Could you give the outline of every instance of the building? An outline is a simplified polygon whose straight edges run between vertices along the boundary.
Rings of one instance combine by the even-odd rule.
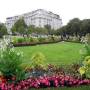
[[[9,32],[10,30],[16,21],[22,17],[24,18],[25,22],[28,26],[31,25],[35,25],[35,27],[44,27],[46,25],[50,25],[52,29],[56,29],[55,30],[61,27],[62,25],[62,20],[59,15],[52,13],[52,12],[41,9],[39,9],[31,12],[16,16],[12,17],[10,17],[6,18],[6,26]]]

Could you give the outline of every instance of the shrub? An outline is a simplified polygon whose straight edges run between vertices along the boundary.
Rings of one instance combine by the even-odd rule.
[[[48,36],[48,38],[49,42],[53,42],[54,41],[54,37],[52,36]]]
[[[79,71],[82,77],[84,75],[88,78],[90,78],[90,56],[86,56],[84,61],[83,62],[83,66],[79,68]]]
[[[3,83],[0,84],[0,90],[27,90],[31,89],[32,90],[34,88],[36,89],[34,90],[41,88],[43,89],[41,90],[45,90],[42,88],[47,88],[47,89],[48,90],[48,88],[52,87],[65,87],[63,86],[68,87],[74,87],[75,89],[75,86],[86,85],[90,85],[90,80],[86,79],[81,80],[83,79],[77,79],[68,75],[67,76],[65,75],[53,75],[49,77],[47,76],[41,77],[41,76],[37,78],[31,78],[29,77],[28,79],[20,81],[16,86],[14,83],[9,84]],[[51,89],[55,90],[52,88],[51,88]],[[66,88],[66,89],[70,90],[67,88]],[[62,88],[60,89],[62,90]],[[89,90],[88,88],[87,90]]]
[[[39,42],[45,42],[45,38],[40,37],[39,39],[38,37]]]
[[[25,43],[30,43],[30,38],[26,37],[24,38],[25,42],[24,40]]]
[[[17,44],[18,42],[18,38],[16,37],[12,37],[12,42],[13,44]]]
[[[25,42],[25,38],[18,38],[18,43],[21,43]]]
[[[53,36],[54,40],[55,41],[60,41],[61,40],[60,37],[56,36]]]
[[[86,34],[85,38],[87,41],[89,45],[90,43],[90,34],[88,34],[90,33]]]
[[[34,38],[30,37],[30,39],[29,39],[31,43],[38,43],[39,42],[38,38]]]
[[[16,81],[20,80],[24,78],[24,71],[22,69],[20,65],[22,64],[22,53],[18,52],[18,53],[13,49],[15,48],[12,48],[10,43],[7,42],[9,41],[4,41],[6,42],[2,41],[4,42],[0,44],[2,45],[0,45],[1,46],[0,55],[0,70],[3,75],[6,79],[10,79],[11,80],[14,76],[16,79]]]
[[[72,41],[78,42],[79,41],[79,37],[77,36],[73,36],[73,40]]]
[[[44,75],[46,67],[45,57],[42,53],[38,52],[39,53],[34,54],[31,59],[32,60],[31,67],[33,71],[32,70],[32,75],[35,76],[35,77]]]
[[[32,64],[31,64],[33,68],[39,67],[43,67],[44,69],[45,65],[45,57],[42,53],[38,52],[39,53],[36,53],[32,56],[31,61],[32,59]]]

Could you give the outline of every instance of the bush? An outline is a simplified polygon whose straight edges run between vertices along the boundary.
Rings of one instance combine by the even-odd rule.
[[[25,42],[25,38],[18,38],[18,43],[21,43]]]
[[[25,37],[24,39],[25,41],[23,42],[27,43],[30,43],[30,38]]]
[[[53,36],[54,40],[55,41],[60,41],[61,40],[60,37],[56,36]]]
[[[1,83],[0,86],[0,90],[31,90],[29,89],[33,90],[34,87],[35,89],[34,90],[42,88],[42,90],[44,90],[45,87],[46,89],[45,90],[47,89],[48,90],[48,88],[53,87],[73,87],[73,88],[68,89],[69,88],[64,89],[67,90],[65,89],[70,90],[72,90],[74,88],[75,89],[74,90],[78,88],[75,88],[75,87],[83,85],[90,85],[90,80],[89,79],[85,79],[81,80],[83,79],[78,79],[70,76],[68,75],[53,75],[49,77],[47,76],[45,76],[41,77],[41,76],[37,78],[31,78],[29,77],[28,79],[20,81],[16,86],[14,83],[9,84],[7,83]],[[52,88],[49,90],[55,90],[55,88],[54,89]],[[61,90],[63,89],[61,88],[60,88]],[[79,89],[82,90],[82,88]],[[89,88],[86,89],[89,90]],[[57,89],[59,90],[59,88]]]
[[[22,37],[12,37],[12,42],[13,44],[22,43],[26,41],[26,39]]]
[[[30,37],[30,42],[33,43],[38,43],[39,42],[38,38],[34,38]]]
[[[22,63],[22,55],[19,51],[18,53],[13,49],[15,48],[11,48],[11,44],[5,41],[6,42],[2,43],[0,53],[1,51],[0,56],[0,70],[4,77],[8,80],[9,78],[11,81],[14,76],[16,79],[16,81],[20,80],[24,78],[24,71],[23,71],[21,66],[20,66]]]
[[[39,39],[38,37],[39,42],[45,42],[45,38],[40,37]]]
[[[46,64],[45,66],[45,57],[42,53],[38,52],[39,53],[36,53],[32,56],[31,61],[32,59],[32,64],[31,64],[33,68],[40,67],[45,68]]]
[[[49,36],[48,38],[49,42],[53,42],[54,41],[54,37],[53,36]]]
[[[12,37],[12,42],[13,44],[17,44],[18,42],[18,38],[16,37]]]
[[[82,77],[84,75],[88,78],[90,78],[90,56],[86,56],[83,62],[83,66],[79,68],[79,71]]]
[[[35,77],[44,75],[46,67],[45,57],[42,53],[38,52],[39,53],[34,54],[31,59],[32,60],[31,67],[33,71],[31,72],[34,77],[35,75]]]

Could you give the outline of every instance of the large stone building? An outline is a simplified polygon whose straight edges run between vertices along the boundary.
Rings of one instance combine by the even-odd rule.
[[[61,27],[62,25],[62,20],[59,15],[52,13],[52,12],[41,9],[39,9],[31,12],[16,16],[12,17],[10,17],[6,18],[6,26],[8,30],[9,31],[12,27],[16,21],[22,17],[24,18],[25,22],[28,26],[31,25],[35,25],[37,27],[44,27],[46,25],[50,25],[52,29],[56,29],[55,30]]]

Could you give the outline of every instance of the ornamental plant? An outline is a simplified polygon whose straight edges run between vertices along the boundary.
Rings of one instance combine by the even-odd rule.
[[[79,71],[82,76],[84,75],[88,78],[90,78],[90,56],[86,56],[84,61],[83,62],[83,66],[79,68]]]
[[[32,75],[36,77],[39,76],[43,76],[45,74],[46,66],[47,66],[45,61],[46,59],[44,55],[40,52],[37,52],[39,53],[35,53],[32,57],[31,59],[32,61],[31,66],[33,71],[32,74]]]
[[[24,72],[21,67],[20,65],[22,64],[22,53],[20,52],[16,52],[14,48],[10,43],[10,40],[9,39],[5,39],[1,41],[0,46],[0,71],[6,79],[11,80],[13,79],[17,81],[23,79],[24,77]]]
[[[79,71],[82,77],[84,75],[88,78],[90,78],[90,45],[88,44],[86,39],[82,42],[86,43],[84,45],[84,47],[81,51],[82,56],[82,60],[85,60],[83,61],[82,61],[82,65],[79,69]]]
[[[46,64],[45,66],[45,61],[46,59],[44,55],[40,52],[38,52],[34,54],[31,59],[32,61],[32,65],[31,63],[32,67],[33,68],[40,67],[45,68]]]

